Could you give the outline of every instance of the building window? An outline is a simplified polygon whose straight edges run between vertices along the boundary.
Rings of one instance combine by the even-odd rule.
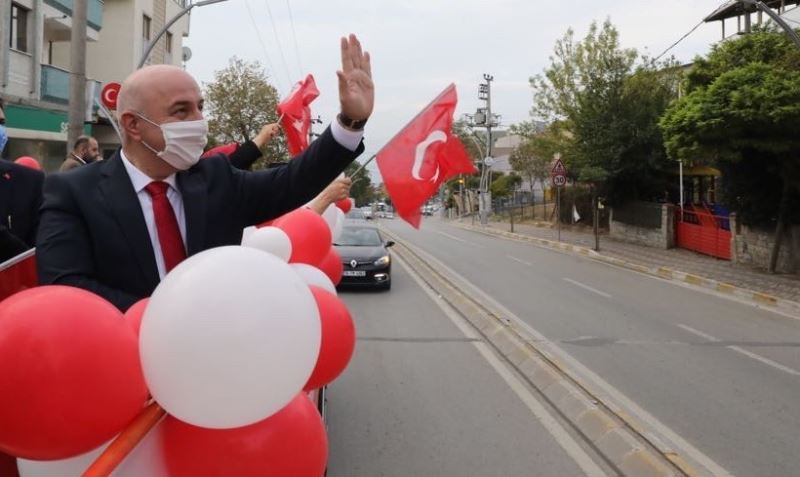
[[[142,33],[142,37],[145,44],[149,43],[151,36],[151,18],[146,15],[143,15]]]
[[[173,36],[170,32],[166,32],[166,52],[167,54],[171,54],[172,52]]]
[[[11,12],[10,45],[12,49],[24,52],[28,52],[28,18],[29,10],[17,4],[12,3]]]

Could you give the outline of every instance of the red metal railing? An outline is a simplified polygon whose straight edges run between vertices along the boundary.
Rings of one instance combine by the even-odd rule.
[[[0,264],[0,301],[17,292],[25,289],[35,287],[38,283],[37,278],[35,256],[35,250],[32,249]]]
[[[727,229],[728,217],[714,215],[706,206],[685,206],[682,212],[677,209],[676,230],[676,246],[726,260],[731,260],[731,232]]]

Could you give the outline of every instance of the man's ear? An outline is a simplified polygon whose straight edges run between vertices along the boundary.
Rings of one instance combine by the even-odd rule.
[[[138,116],[130,112],[124,112],[119,117],[119,126],[125,133],[129,137],[134,140],[141,140],[141,134],[140,127],[141,123]]]

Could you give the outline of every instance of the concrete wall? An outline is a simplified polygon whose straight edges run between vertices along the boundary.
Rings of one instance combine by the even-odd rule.
[[[731,247],[733,262],[764,269],[768,268],[770,256],[775,240],[774,230],[756,229],[738,223],[736,216],[732,213],[731,218],[732,242]],[[800,273],[800,226],[796,225],[788,228],[784,235],[780,249],[776,271],[780,273]]]
[[[661,210],[661,226],[657,228],[642,227],[615,221],[614,220],[613,208],[609,211],[610,217],[609,222],[610,226],[609,235],[612,239],[657,248],[666,249],[673,248],[675,244],[674,211],[674,206],[670,204],[663,204]]]

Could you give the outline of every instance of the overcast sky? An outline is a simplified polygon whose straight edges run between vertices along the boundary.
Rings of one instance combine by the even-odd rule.
[[[609,17],[620,32],[622,45],[658,55],[724,2],[720,0],[580,0],[566,1],[498,0],[491,1],[461,0],[342,1],[338,0],[231,0],[193,9],[189,38],[184,42],[194,53],[186,68],[201,82],[212,81],[214,71],[225,68],[231,56],[260,61],[282,97],[288,93],[292,84],[311,72],[322,94],[312,105],[312,114],[321,116],[327,125],[339,110],[335,71],[340,67],[338,37],[351,32],[357,34],[373,59],[373,76],[376,87],[376,108],[366,128],[366,152],[363,161],[377,151],[449,83],[456,83],[459,95],[457,115],[474,111],[482,104],[476,97],[484,72],[494,76],[492,93],[493,111],[502,115],[503,127],[528,119],[533,99],[528,79],[547,67],[554,43],[571,26],[582,39],[593,20],[601,22]],[[671,52],[682,62],[688,62],[720,39],[722,26],[718,22],[703,25]]]

